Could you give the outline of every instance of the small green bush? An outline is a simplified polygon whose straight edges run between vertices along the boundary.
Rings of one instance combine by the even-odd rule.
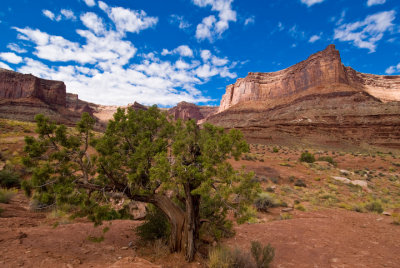
[[[279,152],[279,148],[275,147],[273,147],[273,153],[278,153]]]
[[[314,155],[308,152],[304,152],[301,154],[300,161],[303,162],[311,163],[315,162],[315,158]]]
[[[332,157],[328,156],[324,156],[320,157],[316,160],[318,161],[322,161],[327,162],[333,165],[337,165],[336,164],[333,159]]]
[[[294,184],[295,186],[302,187],[307,187],[307,186],[303,180],[299,179],[298,178]]]
[[[12,190],[2,189],[0,189],[0,203],[9,203],[10,200],[15,196],[16,192],[17,191]]]
[[[212,249],[209,253],[209,267],[212,268],[256,268],[254,263],[249,254],[244,253],[238,248],[233,249],[233,250],[226,247],[219,247]]]
[[[167,219],[165,215],[160,210],[153,206],[149,205],[147,214],[145,218],[145,222],[141,225],[137,227],[136,231],[140,238],[145,241],[153,241],[161,239],[167,240],[170,234],[170,227]]]
[[[11,170],[7,169],[4,169],[0,171],[0,187],[7,188],[7,189],[12,188],[19,188],[21,184],[21,179],[19,175],[15,172]]]
[[[254,202],[254,206],[256,207],[258,211],[267,212],[268,212],[268,209],[272,207],[276,207],[280,205],[280,201],[275,198],[273,194],[265,192],[261,192],[255,200]]]
[[[268,245],[263,247],[260,242],[256,241],[252,241],[251,244],[251,252],[254,259],[258,268],[266,268],[270,267],[270,263],[271,263],[275,255],[275,251],[273,247],[269,244]]]
[[[365,209],[366,209],[371,212],[375,212],[379,213],[379,214],[383,212],[383,208],[381,202],[380,202],[376,200],[370,202],[366,204],[365,205]]]

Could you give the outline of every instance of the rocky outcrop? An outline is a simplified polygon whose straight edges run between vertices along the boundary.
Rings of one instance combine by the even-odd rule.
[[[351,68],[342,65],[339,52],[331,44],[325,50],[312,55],[306,60],[284,70],[273,73],[250,73],[246,78],[240,79],[234,84],[227,87],[226,93],[223,97],[218,113],[210,116],[206,121],[227,128],[238,128],[242,130],[247,138],[253,142],[300,145],[315,144],[331,147],[356,147],[381,146],[400,149],[400,76],[383,76],[359,73]]]
[[[66,87],[64,83],[60,81],[56,81],[41,79],[34,76],[30,74],[23,74],[3,69],[0,69],[0,99],[10,99],[35,98],[40,100],[45,103],[49,105],[57,105],[66,106]]]
[[[78,95],[74,94],[66,93],[66,87],[64,83],[60,81],[55,81],[42,79],[29,74],[23,74],[8,70],[0,69],[0,117],[4,118],[27,121],[33,121],[36,114],[40,113],[50,117],[57,122],[67,124],[72,124],[80,119],[82,113],[87,112],[93,116],[96,105],[79,100]]]
[[[179,103],[174,107],[168,110],[168,113],[174,117],[176,119],[184,119],[182,120],[194,119],[198,121],[206,118],[210,115],[215,113],[217,111],[217,107],[207,106],[199,106],[195,104],[186,102],[185,103],[184,101]]]
[[[364,74],[358,72],[349,67],[346,67],[342,64],[339,52],[334,45],[329,45],[325,50],[311,55],[308,59],[281,71],[270,73],[251,73],[245,78],[238,79],[236,83],[227,87],[225,95],[223,95],[218,112],[221,112],[237,104],[252,101],[272,101],[276,99],[280,99],[292,96],[319,87],[325,87],[333,84],[350,86],[354,90],[365,91],[383,101],[400,101],[400,76],[383,76]]]

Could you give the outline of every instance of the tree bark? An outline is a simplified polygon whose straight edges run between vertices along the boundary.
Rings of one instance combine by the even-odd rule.
[[[183,210],[175,204],[173,203],[171,199],[163,195],[155,195],[153,199],[154,199],[152,203],[156,206],[163,211],[163,212],[167,217],[171,225],[171,232],[169,244],[171,252],[179,252],[183,250],[183,244],[185,220],[185,215]]]
[[[184,233],[185,235],[185,257],[188,262],[193,261],[196,251],[196,241],[198,237],[199,219],[199,197],[191,194],[192,189],[189,183],[186,183],[184,187],[186,196],[185,227]]]

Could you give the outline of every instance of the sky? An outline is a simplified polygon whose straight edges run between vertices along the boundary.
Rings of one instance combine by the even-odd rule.
[[[206,105],[218,105],[227,85],[232,84],[239,78],[243,78],[250,72],[271,72],[281,70],[304,60],[310,55],[333,43],[341,53],[343,63],[361,72],[385,75],[400,75],[400,0],[148,0],[1,0],[0,15],[0,67],[24,73],[30,73],[42,78],[65,81],[67,92],[79,94],[79,99],[105,105],[126,105],[135,101],[147,105],[157,104],[161,107],[170,107],[182,101]]]

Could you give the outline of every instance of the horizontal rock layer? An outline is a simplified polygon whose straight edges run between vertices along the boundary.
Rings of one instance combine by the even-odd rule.
[[[329,45],[325,50],[311,55],[308,59],[281,71],[270,73],[249,73],[247,77],[238,79],[236,83],[227,87],[226,92],[223,96],[221,102],[218,112],[221,112],[237,104],[252,101],[269,101],[292,96],[308,90],[312,88],[322,87],[334,84],[341,84],[349,86],[357,90],[367,92],[383,101],[400,101],[400,76],[383,76],[364,74],[358,72],[349,67],[346,67],[342,64],[339,52],[334,45]]]
[[[57,105],[66,106],[66,87],[64,83],[60,81],[56,81],[41,79],[34,76],[30,74],[23,74],[3,69],[0,69],[0,99],[11,99],[32,98],[36,98],[42,101],[47,104],[52,105]]]

